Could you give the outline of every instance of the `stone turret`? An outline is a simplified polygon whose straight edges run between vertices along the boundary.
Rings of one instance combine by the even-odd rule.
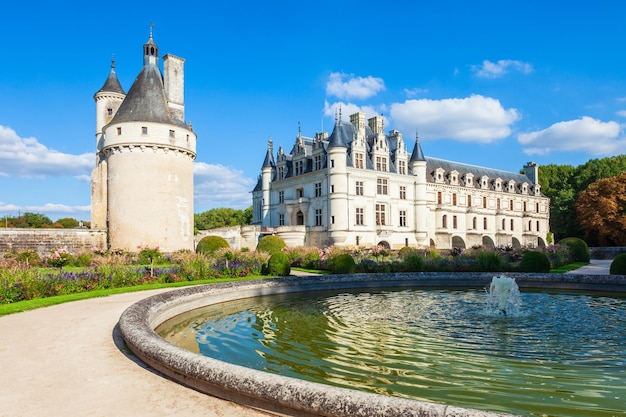
[[[110,248],[137,251],[144,247],[156,247],[165,252],[172,252],[183,249],[193,250],[193,164],[196,154],[196,133],[179,117],[184,117],[182,106],[183,85],[182,60],[170,58],[168,81],[171,85],[166,92],[158,62],[158,48],[153,39],[151,30],[149,39],[143,47],[143,67],[126,95],[110,74],[105,87],[96,93],[97,121],[97,130],[101,130],[97,148],[99,157],[92,175],[92,211],[96,229],[106,227],[108,234],[108,244]],[[116,93],[115,99],[121,102],[109,115],[108,106],[104,112],[110,119],[100,117],[102,108],[99,98],[105,94]]]
[[[415,144],[409,162],[409,170],[415,178],[414,193],[415,197],[414,201],[415,237],[418,244],[426,246],[430,243],[426,241],[428,237],[427,220],[428,216],[427,195],[427,189],[426,174],[427,162],[420,145],[418,135],[416,130],[416,137]]]
[[[268,147],[262,167],[261,182],[262,186],[261,219],[261,226],[270,226],[270,212],[271,204],[270,197],[271,199],[270,187],[274,174],[276,165],[273,154],[273,143],[272,139],[268,139]]]

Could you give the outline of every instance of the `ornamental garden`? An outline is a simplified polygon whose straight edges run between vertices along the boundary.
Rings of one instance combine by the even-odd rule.
[[[589,249],[583,240],[576,238],[566,238],[556,244],[543,248],[527,248],[515,249],[511,247],[490,248],[479,246],[463,250],[442,251],[405,247],[398,251],[387,250],[379,246],[367,248],[328,247],[323,249],[304,247],[286,247],[283,240],[275,236],[265,236],[255,249],[232,249],[222,237],[207,236],[198,243],[196,252],[184,251],[164,255],[158,248],[143,248],[137,253],[95,250],[72,253],[64,249],[57,250],[42,258],[36,252],[4,253],[0,259],[0,304],[5,304],[56,296],[119,288],[133,290],[151,288],[157,286],[175,286],[266,277],[286,276],[296,269],[311,274],[338,273],[457,272],[562,272],[576,268],[589,262]],[[626,255],[619,255],[613,263],[611,274],[626,274]]]

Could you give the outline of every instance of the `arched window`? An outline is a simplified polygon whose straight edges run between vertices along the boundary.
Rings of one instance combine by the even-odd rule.
[[[304,216],[302,212],[303,211],[298,211],[297,216],[297,225],[304,225]]]

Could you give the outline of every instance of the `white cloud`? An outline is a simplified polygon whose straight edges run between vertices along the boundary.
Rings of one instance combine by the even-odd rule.
[[[202,162],[196,162],[194,165],[194,188],[195,212],[201,212],[212,208],[225,207],[241,209],[246,208],[252,205],[252,197],[251,192],[256,183],[256,179],[245,178],[242,171],[234,169],[218,164],[210,164]]]
[[[326,94],[329,96],[335,96],[340,99],[347,98],[365,99],[374,96],[379,92],[385,90],[384,81],[380,78],[370,76],[366,77],[355,77],[354,74],[347,74],[339,72],[332,72],[326,85]]]
[[[473,66],[472,68],[478,77],[485,78],[491,78],[493,79],[498,78],[506,74],[510,70],[514,70],[526,74],[533,72],[533,66],[529,63],[517,60],[500,60],[494,63],[488,60],[484,60],[481,66]]]
[[[87,153],[79,155],[66,154],[49,148],[42,144],[35,138],[22,138],[13,130],[0,124],[0,176],[16,176],[29,178],[36,177],[72,175],[77,176],[86,175],[95,164],[95,159],[93,153]]]
[[[59,218],[70,217],[75,218],[78,220],[87,220],[90,218],[91,206],[70,206],[62,204],[48,203],[41,205],[20,205],[5,203],[0,201],[0,216],[8,215],[10,217],[18,216],[19,213],[31,212],[32,213],[41,213],[47,216],[54,221],[58,220]]]
[[[621,126],[615,121],[605,122],[586,116],[579,119],[568,121],[558,122],[543,130],[518,135],[518,142],[525,147],[524,152],[529,155],[546,155],[554,151],[579,151],[594,155],[608,155],[621,153],[626,145],[626,139],[621,133]]]
[[[465,142],[491,143],[511,135],[511,130],[510,126],[520,118],[517,109],[504,109],[499,100],[479,95],[473,95],[467,98],[459,98],[436,100],[427,99],[409,100],[402,103],[394,103],[391,107],[391,117],[398,130],[407,132],[414,131],[418,127],[420,138],[433,139],[450,139]]]
[[[621,110],[616,113],[617,115],[622,117],[626,117],[626,110]]]
[[[409,89],[405,88],[404,91],[407,97],[412,98],[422,95],[428,92],[428,89],[416,88]]]
[[[323,112],[325,116],[333,117],[338,116],[339,110],[341,110],[341,117],[344,122],[349,122],[349,116],[358,112],[363,112],[367,119],[381,115],[382,111],[386,110],[386,106],[381,106],[379,110],[371,106],[358,106],[357,104],[340,102],[330,103],[326,100]],[[389,119],[383,116],[385,126],[389,126]]]

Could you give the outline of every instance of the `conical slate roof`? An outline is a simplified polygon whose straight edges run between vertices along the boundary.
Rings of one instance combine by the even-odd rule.
[[[335,124],[333,131],[328,140],[328,148],[339,147],[348,148],[352,141],[354,137],[354,129],[353,125],[349,123],[345,124],[340,121]]]
[[[137,77],[112,121],[112,123],[138,121],[152,122],[173,124],[174,122],[167,105],[161,74],[159,68],[153,64],[146,64]]]
[[[275,167],[275,161],[273,155],[273,153],[271,147],[267,150],[266,154],[262,167],[262,168],[271,167]]]
[[[414,148],[411,155],[410,162],[417,162],[426,161],[426,159],[424,155],[418,140],[416,140]]]
[[[108,77],[101,89],[95,94],[102,92],[112,92],[122,94],[126,94],[121,85],[116,75],[114,62],[112,59],[111,69]]]

